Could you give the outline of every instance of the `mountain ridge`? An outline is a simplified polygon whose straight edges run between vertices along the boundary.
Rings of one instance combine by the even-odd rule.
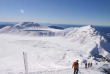
[[[49,36],[47,37],[54,36],[52,37],[56,36],[55,37],[57,36],[62,37],[70,41],[71,43],[72,41],[74,45],[77,44],[78,44],[77,46],[78,48],[77,49],[83,52],[82,54],[81,52],[81,56],[82,55],[84,54],[83,53],[87,54],[90,56],[94,56],[95,54],[99,54],[104,56],[105,57],[109,58],[110,54],[109,55],[110,51],[109,49],[110,47],[110,43],[105,39],[103,35],[99,34],[101,33],[99,32],[94,28],[93,29],[92,25],[82,27],[68,28],[63,30],[59,30],[47,27],[40,26],[40,25],[33,22],[24,22],[13,26],[8,26],[1,29],[0,28],[0,33],[12,34],[17,35],[21,35],[25,36],[23,35],[39,36]],[[79,47],[78,46],[85,47],[84,48],[84,50],[80,50],[82,49]],[[18,28],[18,25],[19,25],[20,28]],[[87,52],[84,51],[88,50],[87,51]],[[53,31],[54,30],[56,31]]]

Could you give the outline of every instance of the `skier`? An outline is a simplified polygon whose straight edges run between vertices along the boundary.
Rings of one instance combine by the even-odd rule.
[[[85,67],[87,70],[87,63],[85,63]]]
[[[79,68],[78,60],[75,60],[77,61],[73,63],[72,68],[74,67],[74,74],[78,74]]]

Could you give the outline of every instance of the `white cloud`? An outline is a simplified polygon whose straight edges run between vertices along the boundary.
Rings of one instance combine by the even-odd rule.
[[[20,11],[23,15],[24,11],[23,8],[22,10],[21,8]]]

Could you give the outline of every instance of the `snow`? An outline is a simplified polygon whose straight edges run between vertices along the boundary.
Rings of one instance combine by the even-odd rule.
[[[79,28],[70,28],[63,30],[59,30],[46,27],[40,28],[32,28],[34,27],[19,29],[14,27],[10,27],[8,26],[6,27],[1,29],[0,32],[0,73],[3,74],[22,74],[24,73],[24,69],[23,52],[26,52],[27,54],[28,60],[29,74],[72,74],[74,70],[71,67],[74,61],[79,60],[80,68],[79,68],[81,73],[78,74],[95,74],[93,73],[101,74],[105,74],[102,69],[101,67],[106,68],[104,67],[110,68],[110,64],[106,62],[99,62],[95,60],[94,59],[93,55],[96,54],[100,54],[104,56],[109,58],[110,56],[110,46],[109,42],[106,41],[103,36],[100,36],[96,30],[90,26],[87,26]],[[40,35],[42,31],[37,35],[36,32],[26,32],[22,31],[25,29],[26,30],[45,30],[51,31],[50,32],[55,35],[51,36],[50,34],[47,34],[43,36],[38,36]],[[89,68],[86,70],[84,67],[84,61],[91,62],[93,63],[93,67]]]

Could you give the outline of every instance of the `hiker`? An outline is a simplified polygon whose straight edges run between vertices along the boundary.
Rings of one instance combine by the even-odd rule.
[[[87,63],[85,63],[85,67],[87,70]]]
[[[91,62],[91,66],[92,68],[92,64]]]
[[[72,68],[74,67],[74,74],[78,74],[79,68],[78,60],[75,60],[77,61],[73,63]]]
[[[88,67],[90,67],[90,61],[88,64]]]

